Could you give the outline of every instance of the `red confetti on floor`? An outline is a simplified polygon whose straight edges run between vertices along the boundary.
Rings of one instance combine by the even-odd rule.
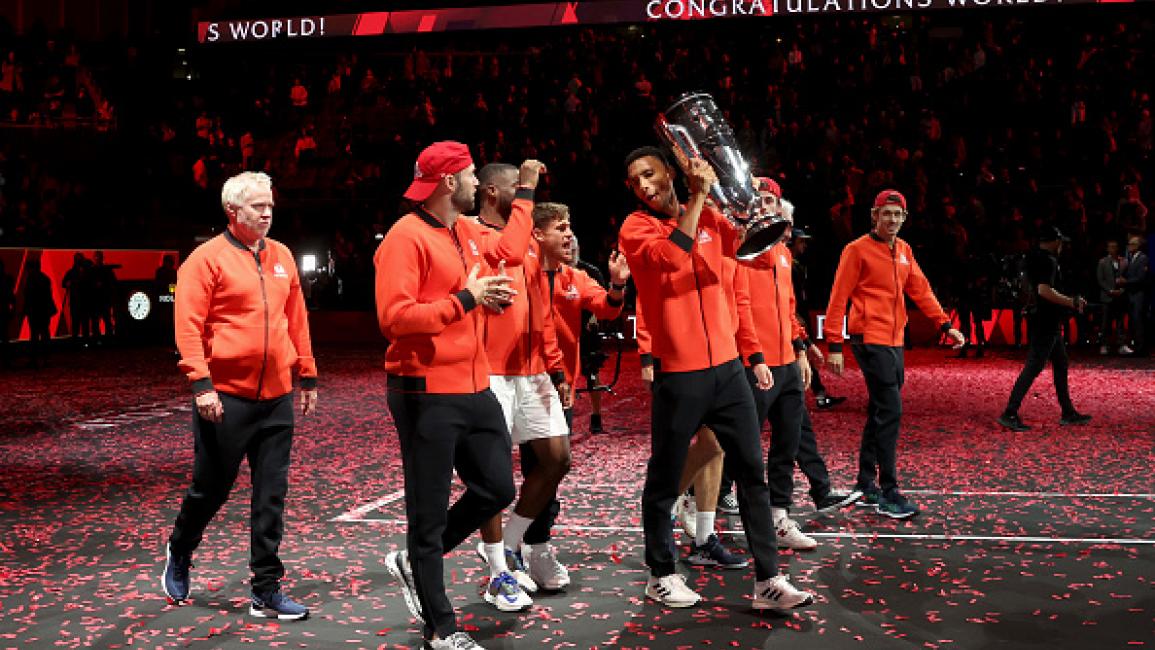
[[[488,648],[619,648],[766,647],[776,642],[795,648],[887,647],[914,645],[928,648],[1149,646],[1154,635],[1155,482],[1150,471],[1155,454],[1155,363],[1128,359],[1075,358],[1071,380],[1077,406],[1096,418],[1088,427],[1061,427],[1048,372],[1039,378],[1021,412],[1033,430],[1015,435],[993,423],[1022,362],[1021,353],[958,361],[940,350],[909,351],[900,469],[903,487],[925,512],[912,521],[895,522],[858,508],[816,517],[799,474],[795,517],[821,544],[813,553],[782,553],[783,571],[818,596],[815,605],[788,618],[757,614],[749,609],[753,572],[719,573],[682,568],[705,599],[700,607],[673,611],[645,600],[639,510],[648,444],[649,396],[638,383],[636,361],[627,353],[616,395],[606,398],[607,435],[585,435],[589,406],[579,403],[573,473],[563,486],[564,510],[555,542],[575,581],[565,593],[539,595],[534,610],[500,615],[476,596],[483,569],[467,547],[447,559],[447,580],[463,626]],[[0,373],[4,433],[0,435],[0,648],[48,647],[414,647],[420,636],[381,560],[404,540],[402,485],[395,434],[388,417],[378,349],[334,348],[319,350],[322,388],[319,417],[298,422],[283,556],[289,570],[285,588],[314,611],[309,622],[280,624],[247,617],[248,481],[244,474],[195,557],[193,602],[170,607],[158,588],[165,541],[192,466],[189,402],[171,356],[158,350],[101,350],[56,360],[47,370]],[[852,482],[866,400],[860,375],[852,367],[842,379],[824,375],[831,392],[851,398],[835,411],[813,413],[819,441],[837,484]],[[719,517],[724,540],[741,551],[743,539],[737,517]]]

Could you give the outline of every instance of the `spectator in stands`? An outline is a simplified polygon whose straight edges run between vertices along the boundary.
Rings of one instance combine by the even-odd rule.
[[[1142,237],[1135,235],[1129,237],[1126,263],[1122,276],[1116,280],[1118,286],[1126,289],[1129,311],[1129,332],[1132,348],[1121,348],[1120,354],[1127,354],[1133,351],[1137,355],[1147,355],[1146,328],[1147,324],[1146,299],[1149,265],[1147,255],[1143,250],[1144,241]]]

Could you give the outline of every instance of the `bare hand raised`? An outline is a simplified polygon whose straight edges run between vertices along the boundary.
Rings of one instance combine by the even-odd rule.
[[[539,182],[541,174],[549,172],[543,162],[532,159],[527,159],[521,165],[519,172],[519,186],[532,188],[536,188]]]

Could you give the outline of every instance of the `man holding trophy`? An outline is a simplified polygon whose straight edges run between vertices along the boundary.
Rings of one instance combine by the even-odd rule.
[[[640,147],[626,157],[627,185],[642,205],[625,220],[619,234],[620,246],[629,264],[652,339],[654,370],[651,430],[651,451],[643,494],[643,520],[647,563],[651,571],[645,595],[670,607],[691,607],[701,599],[675,571],[676,556],[670,515],[691,437],[703,425],[713,429],[733,469],[744,528],[757,571],[752,608],[784,612],[813,603],[813,594],[796,589],[785,575],[780,575],[755,403],[736,344],[728,295],[723,286],[723,256],[755,257],[762,239],[776,241],[786,228],[752,218],[748,227],[737,226],[706,201],[709,196],[724,210],[737,195],[742,206],[754,206],[757,195],[728,128],[708,95],[692,95],[674,105],[667,115],[692,127],[705,125],[708,132],[690,135],[685,127],[659,118],[659,132],[671,140],[689,179],[690,199],[680,206],[673,185],[677,173],[660,148]],[[722,186],[712,165],[697,155],[696,142],[708,142],[712,161],[736,164],[722,175],[745,186]]]

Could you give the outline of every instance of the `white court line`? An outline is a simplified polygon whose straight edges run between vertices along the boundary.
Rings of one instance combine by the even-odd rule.
[[[900,539],[942,541],[984,541],[1018,543],[1102,544],[1131,545],[1155,545],[1155,539],[1115,538],[1094,538],[1019,536],[997,536],[901,533],[852,532],[852,531],[830,533],[814,532],[807,533],[810,537],[831,538],[878,539]],[[642,527],[582,526],[556,525],[553,530],[561,531],[584,532],[628,533],[639,534],[643,533]],[[403,519],[349,518],[342,517],[332,520],[350,523],[368,523],[392,525],[404,525],[408,522]],[[721,534],[738,535],[745,535],[743,530],[722,530]]]
[[[1081,493],[1047,492],[994,491],[957,491],[935,490],[901,490],[907,494],[958,496],[1003,496],[1026,497],[1059,498],[1126,498],[1155,499],[1155,494],[1147,493]]]
[[[401,499],[404,495],[404,490],[401,489],[387,495],[375,501],[360,506],[338,516],[330,520],[332,522],[346,522],[369,521],[369,519],[364,519],[365,515],[383,506]]]

